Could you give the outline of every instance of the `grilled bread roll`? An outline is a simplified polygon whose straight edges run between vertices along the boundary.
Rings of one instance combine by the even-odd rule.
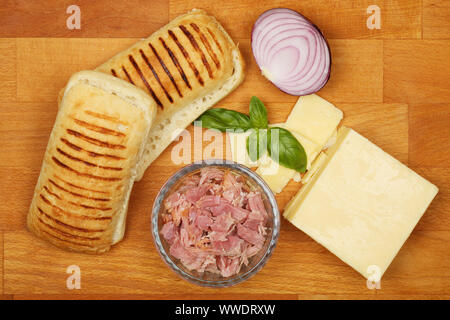
[[[141,88],[149,94],[157,105],[157,114],[151,129],[143,158],[138,167],[138,181],[142,176],[145,170],[179,134],[186,127],[205,111],[236,88],[242,81],[244,77],[244,63],[239,49],[215,18],[208,15],[203,11],[195,9],[190,12],[175,19],[146,39],[139,42],[128,49],[118,54],[95,70],[108,73],[125,80]]]
[[[39,236],[60,247],[71,250],[92,253],[104,252],[123,238],[128,201],[132,186],[137,174],[137,164],[142,156],[152,122],[156,114],[156,104],[145,92],[126,82],[106,74],[93,71],[83,71],[73,75],[66,86],[54,127],[51,133],[33,198],[27,220],[28,229]]]

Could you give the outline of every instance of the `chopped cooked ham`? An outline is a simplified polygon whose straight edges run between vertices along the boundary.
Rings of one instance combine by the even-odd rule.
[[[218,267],[223,277],[228,277],[236,274],[239,273],[241,265],[240,260],[239,258],[232,258],[224,256],[220,256],[218,259]]]
[[[188,176],[175,192],[169,195],[164,202],[163,226],[160,233],[170,246],[170,254],[177,259],[189,270],[195,270],[200,273],[207,272],[220,274],[224,277],[229,277],[239,273],[242,265],[248,265],[250,259],[258,253],[263,247],[267,233],[266,226],[268,215],[259,191],[250,191],[242,176],[238,176],[231,172],[212,167],[201,169],[198,173]]]
[[[237,222],[241,222],[248,218],[251,213],[251,212],[245,209],[238,207],[231,207],[231,215]]]
[[[252,245],[248,243],[247,243],[245,248],[243,250],[242,259],[244,264],[246,265],[248,264],[248,260],[259,252],[262,246]]]
[[[185,193],[186,199],[192,203],[195,203],[201,198],[205,195],[209,188],[209,186],[207,185],[201,185],[197,187],[193,187],[187,190],[186,191]]]
[[[236,222],[231,216],[230,214],[222,214],[215,218],[214,222],[211,226],[211,230],[217,232],[228,233],[235,224]]]
[[[241,184],[237,182],[235,175],[229,172],[227,172],[224,176],[223,182],[223,186],[224,190],[223,193],[223,197],[227,200],[232,203],[234,201],[239,200],[240,195],[241,197],[241,192],[242,186]]]
[[[260,225],[262,226],[264,221],[264,217],[260,212],[256,211],[251,211],[248,215],[246,221],[242,224],[246,227],[253,230],[258,230]]]
[[[215,207],[221,204],[221,202],[222,198],[218,195],[207,195],[200,198],[195,205],[197,207],[201,209],[208,209],[212,207]]]
[[[208,235],[211,241],[225,241],[227,240],[228,232],[222,232],[212,231],[208,233]]]
[[[248,205],[251,211],[254,212],[258,212],[263,216],[263,220],[266,221],[268,217],[268,215],[261,197],[261,193],[257,192],[250,192],[248,196]]]
[[[206,215],[198,215],[195,222],[197,226],[197,227],[204,231],[208,231],[208,228],[212,226],[214,222],[214,220],[210,217]]]
[[[186,215],[188,213],[190,206],[189,202],[186,199],[185,195],[177,192],[168,197],[165,202],[166,210],[172,215],[172,219],[176,226],[179,226],[181,222],[182,217]]]
[[[226,238],[226,241],[213,241],[213,246],[215,250],[217,250],[219,255],[236,256],[237,256],[241,255],[242,251],[242,247],[244,240],[243,240],[237,236],[231,235]]]
[[[224,174],[223,170],[221,170],[217,168],[209,167],[205,167],[200,170],[200,178],[199,185],[201,185],[205,182],[216,180],[214,181],[222,181]]]
[[[177,231],[175,226],[173,222],[171,221],[169,222],[164,224],[160,232],[161,232],[162,236],[171,244],[172,244],[176,236],[175,235]]]
[[[246,241],[250,243],[258,246],[263,244],[264,242],[264,238],[262,234],[258,231],[253,230],[244,226],[241,224],[237,224],[237,235]]]

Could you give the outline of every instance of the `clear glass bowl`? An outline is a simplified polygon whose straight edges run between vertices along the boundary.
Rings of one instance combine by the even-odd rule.
[[[201,163],[195,163],[187,166],[181,169],[168,179],[159,192],[155,200],[152,211],[151,226],[154,242],[157,249],[162,258],[172,270],[184,279],[198,285],[214,287],[225,287],[237,284],[246,280],[255,274],[266,264],[272,253],[276,245],[278,239],[280,227],[280,216],[276,200],[272,192],[263,179],[247,167],[241,165],[231,161],[219,160],[206,160]],[[160,231],[163,225],[161,217],[164,210],[164,199],[169,195],[178,187],[180,179],[186,176],[194,173],[207,166],[211,166],[230,170],[245,177],[253,188],[260,191],[269,217],[267,224],[267,236],[264,245],[258,254],[249,259],[250,260],[248,266],[243,265],[239,273],[230,277],[223,277],[220,275],[208,272],[200,273],[196,271],[191,271],[184,267],[182,263],[177,259],[173,258],[169,253],[169,245],[164,238],[160,237]]]

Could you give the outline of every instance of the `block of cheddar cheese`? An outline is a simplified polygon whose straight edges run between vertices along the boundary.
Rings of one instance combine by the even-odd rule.
[[[439,189],[352,129],[343,127],[339,130],[336,142],[321,159],[319,168],[293,199],[288,203],[283,215],[292,223],[367,278],[374,279],[373,271],[377,270],[378,278],[382,276],[418,222],[437,193]]]

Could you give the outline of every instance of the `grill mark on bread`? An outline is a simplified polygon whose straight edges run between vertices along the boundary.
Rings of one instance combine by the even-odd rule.
[[[84,204],[71,201],[66,201],[69,203],[74,205],[79,206],[86,209],[91,209],[96,210],[107,211],[113,209],[109,207],[97,207],[86,205]]]
[[[217,56],[213,50],[208,40],[205,36],[201,31],[199,27],[194,23],[190,23],[190,25],[199,36],[207,51],[209,55],[214,62],[218,70],[221,67],[220,62],[217,57]]]
[[[167,75],[174,86],[179,96],[179,97],[183,97],[183,96],[178,87],[171,73],[168,69],[163,61],[154,47],[151,43],[148,43],[148,44],[152,51],[154,55],[155,55],[166,74]]]
[[[211,28],[206,27],[208,28],[206,28],[209,34],[210,34],[216,45],[219,49],[219,50],[223,55],[223,51],[221,46],[214,34],[210,29]]]
[[[105,229],[91,229],[76,227],[74,226],[61,221],[51,216],[45,212],[38,206],[37,207],[37,208],[40,214],[44,216],[48,219],[56,223],[57,224],[67,228],[75,230],[81,232],[89,233],[94,232],[103,232],[107,230]]]
[[[91,151],[86,150],[76,145],[64,138],[60,138],[61,141],[69,147],[76,151],[83,152],[87,153],[89,156],[94,157],[104,157],[109,159],[118,160],[124,160],[125,158],[114,155],[106,154],[102,154]]]
[[[124,66],[122,66],[122,69],[126,76],[128,80],[131,84],[135,85],[135,84],[129,74]]]
[[[104,198],[98,198],[86,196],[85,195],[73,192],[59,185],[54,181],[52,179],[48,179],[49,182],[57,188],[61,190],[74,196],[86,199],[97,201],[107,202],[111,200],[112,199]]]
[[[45,222],[39,217],[37,217],[38,221],[43,225],[51,230],[56,233],[69,238],[72,238],[80,240],[91,241],[99,240],[102,238],[98,237],[89,237],[76,235],[69,233],[68,233],[57,228],[48,224]],[[56,237],[55,235],[52,236]]]
[[[43,186],[43,189],[49,194],[55,197],[60,200],[61,200],[61,197],[60,197],[56,194],[49,190],[47,186]],[[41,199],[42,197],[45,202],[46,200],[46,198],[41,195]]]
[[[67,153],[59,148],[56,148],[57,152],[69,159],[71,160],[80,162],[88,166],[101,168],[101,169],[117,171],[121,171],[123,169],[119,167],[117,167],[101,166],[84,160],[71,155]]]
[[[160,37],[158,38],[169,55],[171,59],[178,71],[181,77],[189,89],[192,90],[192,88],[186,75],[180,64],[178,60],[172,51],[166,44],[164,40]]]
[[[52,156],[52,159],[55,164],[69,171],[76,173],[77,175],[86,177],[99,180],[108,181],[118,181],[122,179],[118,177],[107,177],[99,176],[87,173],[80,172],[76,170],[65,164],[58,159],[54,156]]]
[[[110,129],[97,125],[89,123],[79,119],[72,117],[72,120],[77,124],[89,130],[107,135],[110,135],[119,137],[123,137],[127,136],[124,133],[120,132]]]
[[[42,200],[47,204],[53,206],[52,204],[46,197],[41,194],[39,195]],[[49,189],[45,188],[47,192],[47,190]]]
[[[168,30],[169,35],[176,44],[182,53],[188,63],[190,67],[197,79],[201,86],[204,86],[204,82],[198,70],[191,60],[189,54],[179,41],[175,34],[170,30]]]
[[[214,78],[213,77],[211,66],[209,64],[204,54],[194,37],[184,25],[179,25],[179,27],[190,42],[194,48],[199,54],[203,63],[207,70],[210,79]]]
[[[112,149],[125,149],[127,148],[123,145],[119,144],[115,144],[104,141],[87,136],[83,134],[72,129],[66,129],[66,132],[70,135],[74,136],[89,143],[102,147]]]
[[[85,113],[93,117],[104,120],[107,120],[114,123],[119,123],[124,125],[128,125],[128,123],[118,118],[103,114],[88,110],[84,110]]]
[[[48,191],[49,190],[48,188],[44,188],[50,195],[54,196],[58,199],[62,201],[64,201],[73,205],[87,209],[91,209],[105,211],[111,210],[111,208],[107,207],[98,207],[90,206],[79,203],[74,202],[66,199],[62,199],[62,198],[55,195],[55,194]],[[52,203],[47,199],[44,195],[40,194],[41,199],[47,204],[55,208],[57,208],[61,211],[63,211],[63,210]]]
[[[72,187],[77,188],[83,190],[94,192],[105,194],[109,194],[109,192],[101,191],[87,188],[76,185],[67,181],[63,179],[57,175],[53,175],[54,177],[68,185]]]
[[[58,241],[65,242],[82,247],[96,248],[96,246],[94,245],[90,245],[85,243],[81,243],[74,241],[69,240],[60,238],[55,235],[44,230],[41,230],[39,231],[57,240]]]
[[[157,73],[148,59],[148,58],[145,54],[141,48],[139,51],[141,55],[142,58],[152,73],[155,79],[158,83],[165,94],[165,95],[170,102],[173,103],[173,99],[167,91],[160,80],[160,79]]]
[[[116,72],[113,68],[110,70],[112,75],[116,77],[118,77]]]
[[[133,56],[132,55],[128,55],[129,60],[140,77],[145,86],[150,93],[153,98],[160,108],[161,107],[163,110],[163,106],[161,102],[158,98],[140,69]]]
[[[66,211],[65,211],[56,205],[51,202],[46,197],[41,194],[39,194],[40,197],[44,202],[45,203],[50,206],[55,210],[57,215],[64,215],[75,218],[83,220],[98,220],[96,221],[112,220],[112,216],[95,217],[83,215],[79,215]],[[110,208],[97,208],[98,210],[105,211],[112,209]],[[77,204],[75,203],[75,205],[79,205]]]

